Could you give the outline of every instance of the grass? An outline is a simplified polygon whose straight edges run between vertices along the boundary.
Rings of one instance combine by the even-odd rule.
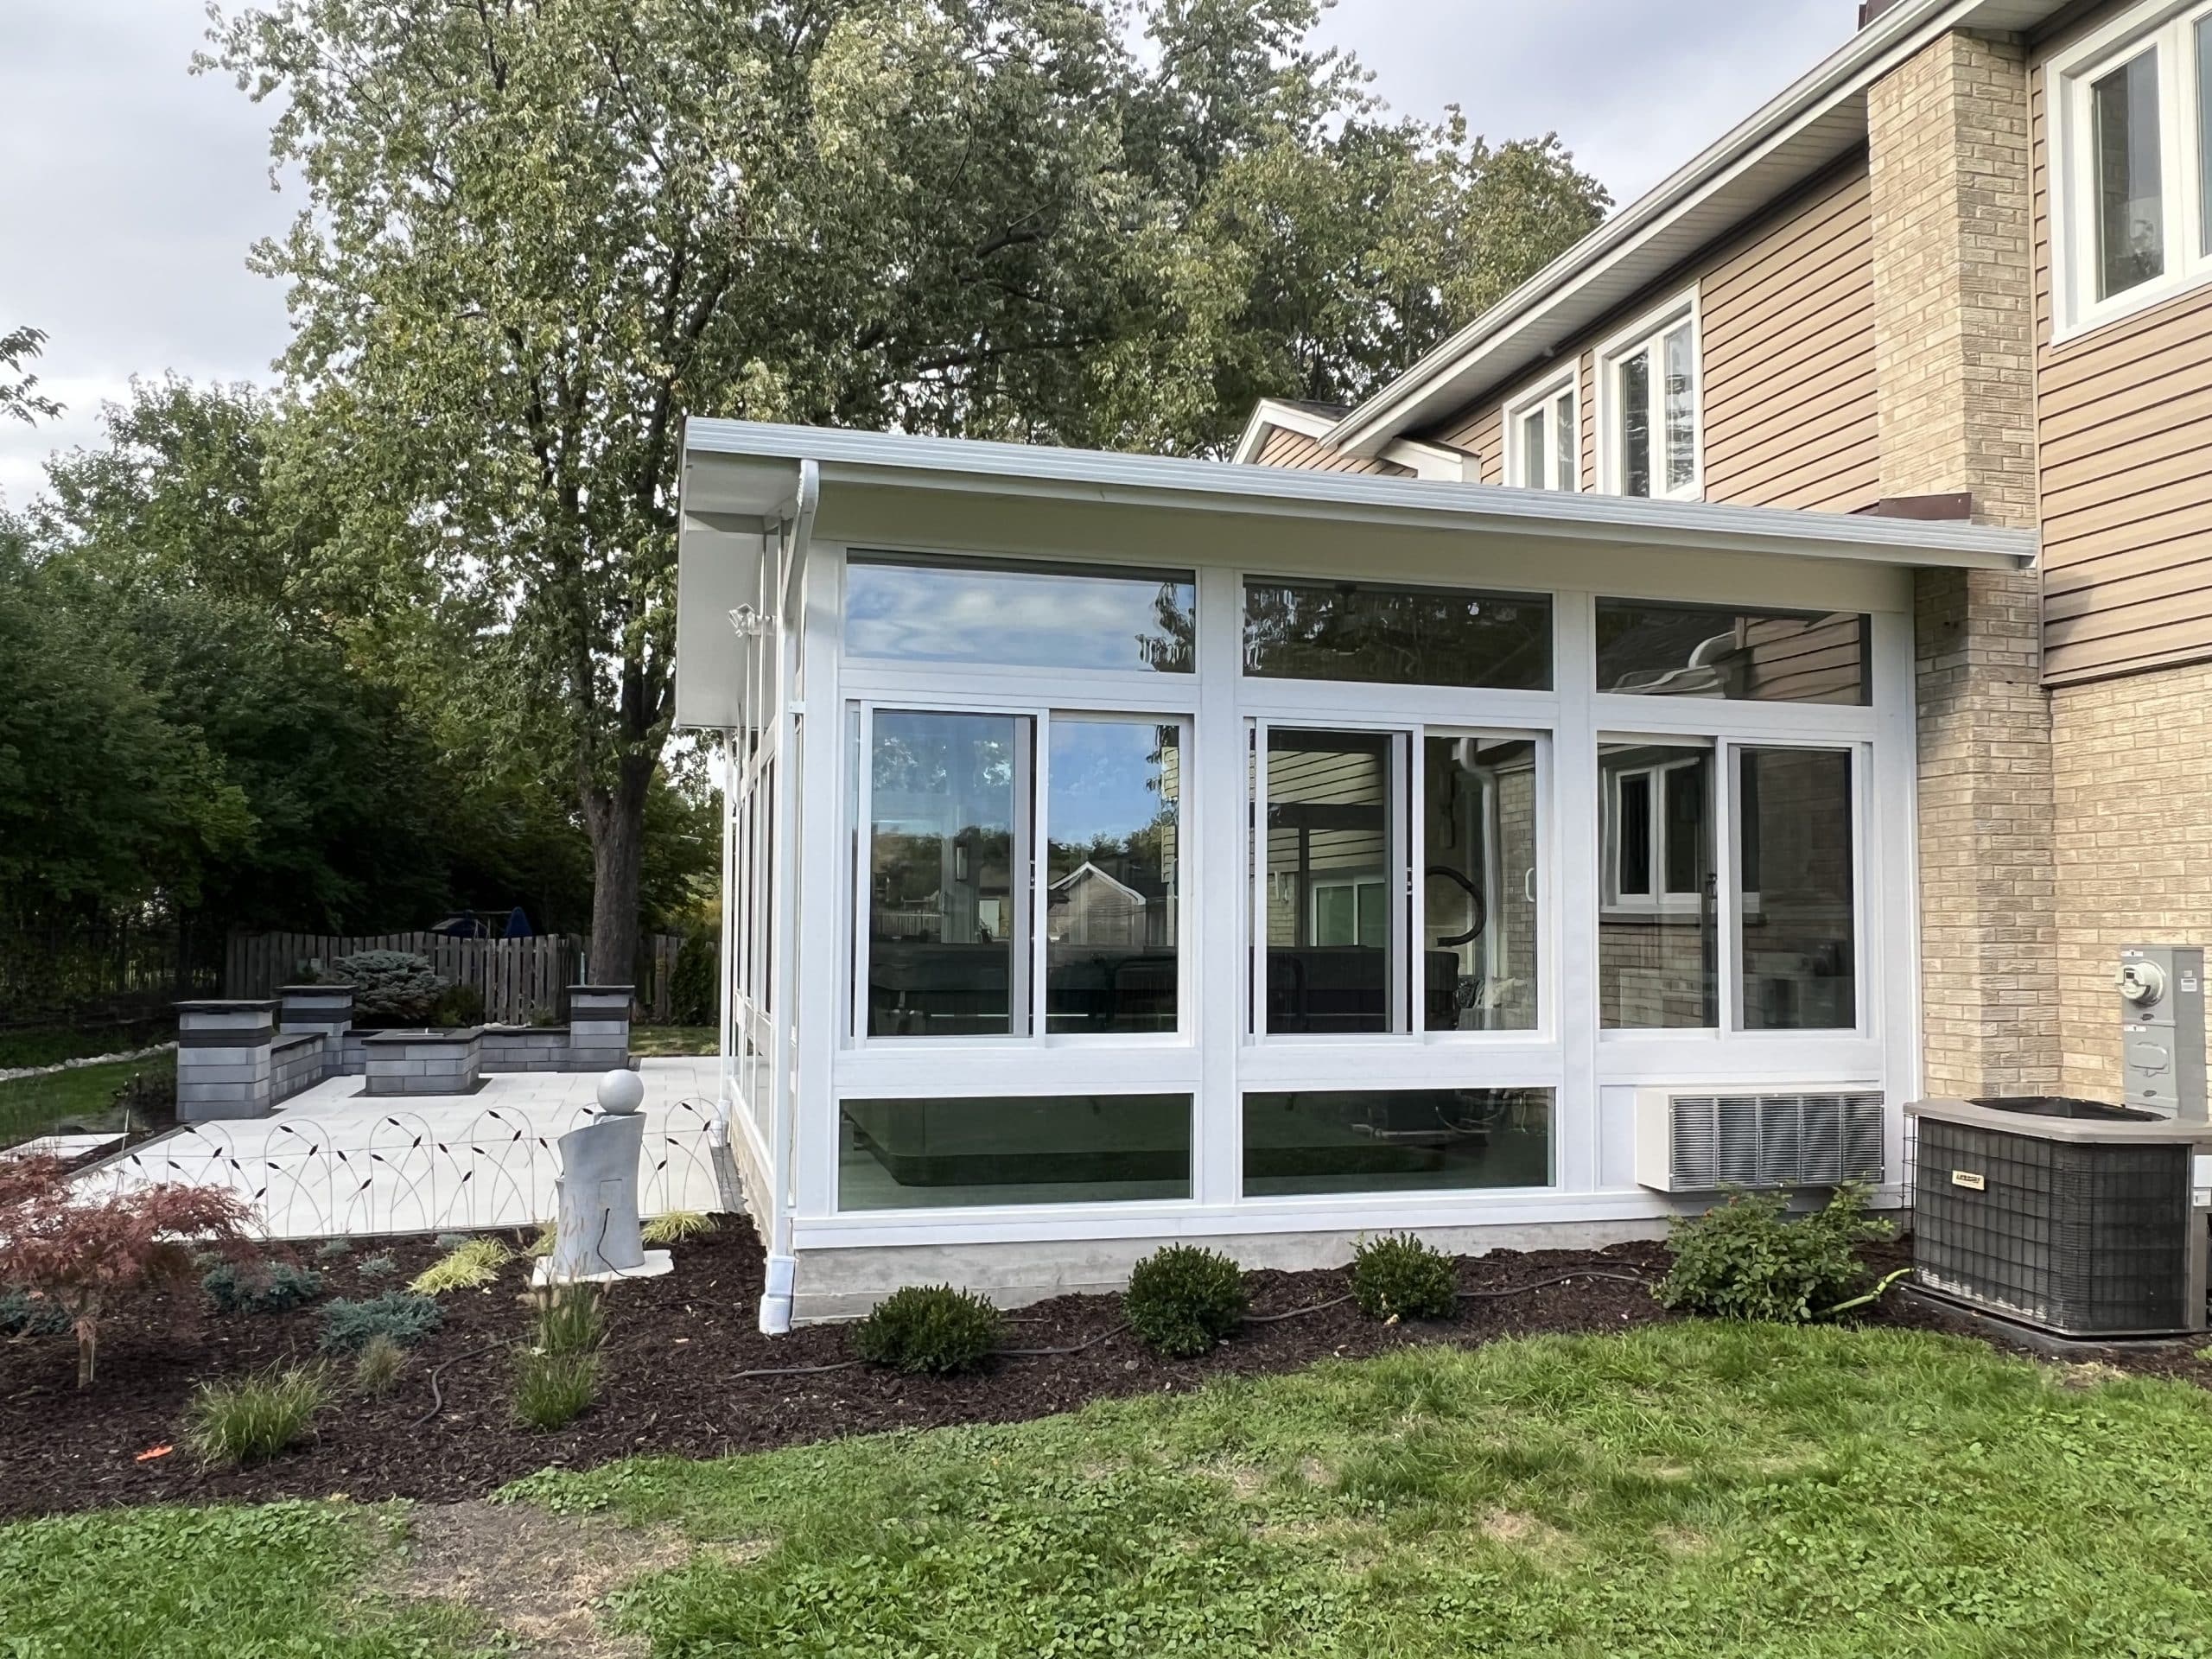
[[[632,1026],[630,1033],[629,1049],[633,1056],[657,1057],[712,1056],[718,1052],[718,1031],[713,1027],[663,1026]]]
[[[330,1402],[331,1389],[327,1376],[318,1368],[304,1367],[270,1371],[234,1382],[202,1383],[195,1391],[189,1409],[189,1440],[195,1451],[207,1464],[231,1468],[264,1461],[280,1453],[308,1433],[316,1414]]]
[[[175,1039],[174,1020],[155,1020],[139,1022],[80,1028],[64,1027],[28,1027],[0,1033],[0,1070],[53,1065],[69,1060],[134,1051]]]
[[[80,1067],[0,1082],[0,1147],[16,1145],[69,1124],[89,1131],[123,1128],[115,1097],[133,1075],[174,1075],[174,1052],[93,1066]]]
[[[515,1252],[500,1240],[489,1235],[464,1238],[411,1281],[407,1288],[416,1294],[434,1296],[461,1289],[481,1288],[493,1283],[502,1268],[515,1259]]]
[[[862,1439],[709,1464],[653,1459],[521,1482],[514,1497],[676,1527],[715,1547],[621,1594],[616,1617],[664,1658],[724,1653],[1487,1655],[1878,1659],[1885,1656],[2201,1656],[2212,1651],[2212,1401],[2186,1384],[2074,1378],[1965,1343],[1904,1332],[1684,1324],[1610,1338],[1499,1343],[1466,1352],[1440,1347],[1093,1408],[1030,1424]]]
[[[393,1550],[401,1516],[334,1503],[283,1503],[269,1506],[110,1510],[0,1527],[0,1652],[34,1659],[114,1659],[115,1656],[157,1656],[169,1659],[441,1659],[482,1649],[467,1638],[477,1622],[448,1607],[370,1607],[354,1600],[364,1573]]]

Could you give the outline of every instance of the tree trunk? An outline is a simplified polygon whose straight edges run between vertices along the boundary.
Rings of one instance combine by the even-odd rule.
[[[587,780],[583,789],[583,805],[593,851],[594,874],[592,923],[587,969],[590,982],[600,985],[634,983],[639,928],[639,899],[644,809],[656,760],[651,756],[627,755],[618,761],[613,785]]]

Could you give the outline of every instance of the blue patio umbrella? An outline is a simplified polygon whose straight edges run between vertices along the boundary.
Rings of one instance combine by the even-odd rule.
[[[523,909],[518,905],[511,910],[505,926],[504,937],[509,938],[527,938],[534,936],[534,931]]]

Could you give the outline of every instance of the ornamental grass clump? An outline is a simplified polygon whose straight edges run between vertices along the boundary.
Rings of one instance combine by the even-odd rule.
[[[1364,1317],[1387,1321],[1411,1319],[1441,1319],[1453,1316],[1457,1310],[1457,1276],[1454,1259],[1408,1233],[1362,1240],[1355,1244],[1350,1275],[1354,1301]]]
[[[308,1303],[321,1293],[324,1280],[320,1273],[288,1262],[222,1262],[201,1276],[201,1285],[219,1310],[226,1314],[271,1314],[287,1312]]]
[[[366,1398],[378,1399],[390,1393],[410,1363],[408,1351],[388,1335],[379,1334],[371,1337],[359,1351],[354,1363],[353,1382],[355,1392]]]
[[[645,1222],[641,1230],[642,1242],[649,1246],[665,1247],[710,1234],[716,1230],[716,1224],[712,1217],[701,1212],[688,1211],[674,1211]]]
[[[997,1345],[1004,1325],[1001,1313],[986,1298],[947,1285],[904,1287],[880,1302],[853,1328],[853,1346],[861,1359],[906,1374],[958,1374],[979,1370]]]
[[[1866,1214],[1864,1188],[1847,1184],[1836,1187],[1826,1207],[1792,1220],[1787,1214],[1789,1194],[1731,1191],[1726,1203],[1694,1217],[1675,1217],[1669,1231],[1675,1262],[1654,1294],[1669,1308],[1726,1318],[1803,1323],[1843,1311],[1846,1303],[1856,1306],[1867,1275],[1854,1253],[1860,1245],[1891,1236],[1891,1223]]]
[[[500,1269],[516,1257],[513,1249],[496,1237],[483,1236],[461,1238],[446,1255],[416,1277],[407,1287],[416,1294],[430,1297],[465,1289],[480,1288],[494,1282]]]
[[[597,1285],[570,1284],[556,1287],[539,1299],[536,1344],[517,1351],[512,1408],[515,1419],[524,1427],[544,1432],[565,1427],[596,1400],[599,1382],[600,1353],[606,1334],[601,1297]]]
[[[1237,1327],[1249,1303],[1241,1272],[1235,1262],[1224,1255],[1191,1245],[1177,1244],[1165,1247],[1135,1264],[1124,1300],[1124,1314],[1133,1332],[1149,1347],[1168,1357],[1192,1357],[1209,1351]]]
[[[319,1367],[273,1370],[233,1382],[203,1383],[196,1389],[188,1409],[188,1440],[197,1453],[208,1464],[236,1468],[268,1459],[294,1444],[309,1431],[315,1415],[328,1402],[331,1391],[327,1377]]]
[[[334,1300],[324,1306],[319,1347],[327,1354],[358,1354],[375,1338],[382,1335],[403,1348],[412,1347],[441,1326],[444,1313],[433,1299],[407,1291],[392,1291],[366,1300]]]

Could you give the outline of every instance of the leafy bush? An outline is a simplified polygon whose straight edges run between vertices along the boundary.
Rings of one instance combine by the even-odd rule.
[[[648,1245],[657,1247],[669,1246],[716,1231],[716,1224],[711,1217],[697,1211],[676,1211],[647,1221],[641,1230],[643,1242]]]
[[[22,1336],[56,1336],[65,1333],[70,1327],[70,1317],[55,1304],[17,1288],[0,1293],[0,1337],[11,1338]]]
[[[389,1252],[377,1252],[362,1258],[355,1266],[355,1272],[362,1277],[372,1279],[391,1277],[400,1269],[397,1257]]]
[[[323,1290],[322,1274],[289,1262],[223,1262],[207,1273],[200,1282],[220,1311],[227,1314],[283,1313],[306,1304]]]
[[[264,1460],[287,1448],[308,1432],[316,1414],[329,1402],[329,1380],[318,1367],[270,1371],[235,1382],[202,1383],[195,1391],[188,1409],[188,1439],[196,1452],[207,1463],[234,1467]]]
[[[380,1398],[389,1393],[409,1363],[408,1352],[389,1336],[379,1334],[369,1338],[356,1357],[353,1380],[355,1391],[367,1398]]]
[[[1457,1311],[1456,1267],[1453,1259],[1408,1233],[1363,1240],[1355,1244],[1350,1277],[1354,1300],[1363,1316],[1376,1319],[1440,1319],[1452,1317]]]
[[[1000,1311],[985,1298],[944,1285],[903,1287],[881,1301],[853,1330],[853,1344],[860,1358],[908,1374],[968,1372],[980,1368],[1000,1340],[1003,1322]]]
[[[1124,1300],[1124,1314],[1135,1335],[1158,1352],[1170,1357],[1189,1357],[1208,1351],[1235,1329],[1249,1306],[1241,1270],[1229,1256],[1195,1246],[1177,1244],[1165,1247],[1135,1264]]]
[[[717,1020],[718,995],[716,975],[717,936],[711,929],[696,928],[688,933],[680,946],[670,981],[670,1020],[677,1026],[711,1026]]]
[[[514,1259],[514,1252],[498,1238],[487,1236],[467,1238],[412,1281],[408,1288],[419,1294],[433,1296],[456,1290],[482,1287],[494,1281],[500,1268]]]
[[[440,1327],[443,1319],[442,1310],[429,1297],[404,1291],[392,1291],[366,1300],[333,1300],[323,1309],[320,1348],[327,1353],[358,1354],[376,1337],[384,1336],[400,1347],[411,1347]]]
[[[353,1024],[364,1027],[419,1027],[429,1024],[436,1003],[449,982],[434,970],[428,958],[413,953],[393,950],[371,950],[337,960],[329,966],[331,977],[355,988]]]
[[[567,1426],[595,1400],[598,1385],[598,1355],[594,1352],[557,1354],[537,1349],[523,1349],[518,1352],[512,1408],[517,1421],[525,1427],[544,1432]]]
[[[145,1185],[99,1194],[73,1191],[64,1162],[47,1156],[0,1160],[0,1281],[60,1312],[78,1338],[78,1386],[88,1387],[94,1379],[100,1323],[120,1305],[152,1288],[188,1284],[194,1274],[193,1239],[225,1254],[245,1249],[244,1224],[251,1212],[245,1201],[226,1189],[176,1185]]]
[[[1793,1220],[1787,1217],[1788,1194],[1732,1192],[1725,1204],[1694,1217],[1676,1217],[1671,1226],[1672,1268],[1654,1293],[1666,1306],[1722,1317],[1800,1323],[1832,1313],[1863,1283],[1864,1273],[1853,1253],[1858,1245],[1890,1236],[1891,1223],[1865,1215],[1865,1190],[1848,1185],[1837,1187],[1825,1208]]]
[[[442,992],[431,1009],[429,1022],[434,1027],[456,1028],[480,1026],[485,1023],[486,1004],[481,988],[473,985],[454,982]]]

